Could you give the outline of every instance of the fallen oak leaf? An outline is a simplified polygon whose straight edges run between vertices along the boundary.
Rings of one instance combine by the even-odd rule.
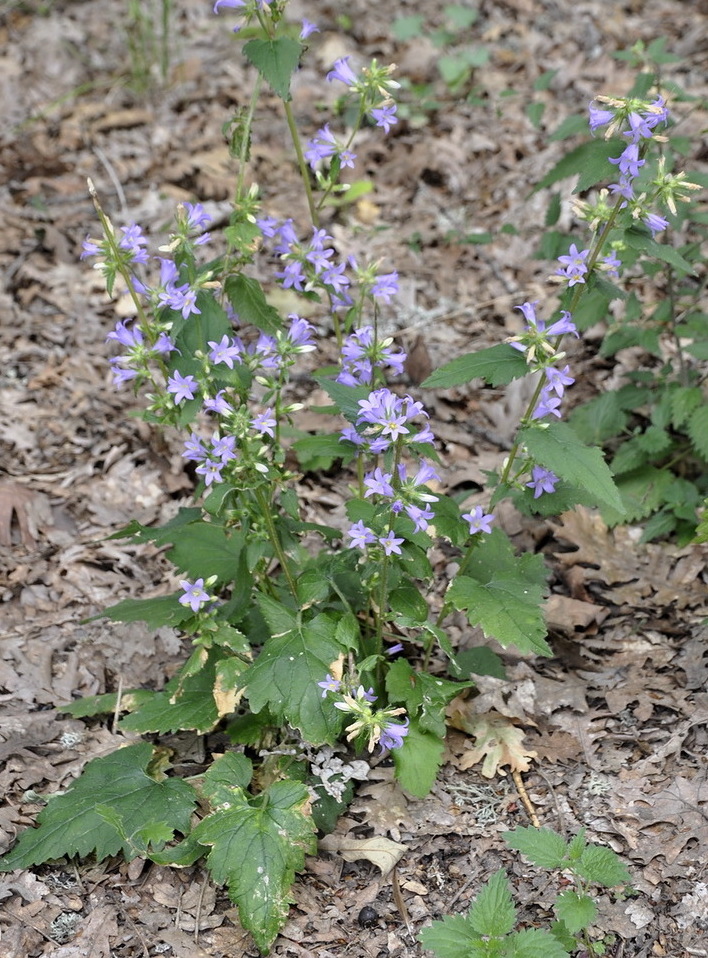
[[[383,876],[387,875],[408,849],[405,845],[393,841],[384,837],[378,836],[365,839],[357,839],[330,834],[321,839],[318,844],[319,848],[331,854],[339,854],[345,861],[350,862],[364,859],[369,861],[380,869]]]
[[[467,703],[456,700],[448,710],[449,724],[473,736],[476,741],[475,745],[463,753],[459,762],[459,768],[464,771],[483,760],[482,775],[491,779],[497,774],[506,775],[501,766],[509,766],[512,772],[524,772],[529,770],[531,759],[537,756],[536,752],[523,746],[524,731],[511,723],[509,719],[494,712],[475,714],[465,707]]]

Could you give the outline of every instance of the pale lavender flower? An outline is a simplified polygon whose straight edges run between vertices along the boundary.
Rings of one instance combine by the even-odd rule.
[[[315,32],[320,32],[318,26],[314,23],[305,18],[302,21],[301,30],[299,36],[300,40],[305,40]]]
[[[603,263],[608,275],[613,278],[619,278],[619,270],[623,264],[614,250],[612,252],[604,256],[602,260]]]
[[[373,472],[367,474],[364,478],[364,484],[366,487],[365,498],[375,494],[381,495],[387,497],[392,497],[394,494],[393,488],[391,484],[392,474],[383,472],[381,468],[377,467]]]
[[[195,472],[203,477],[207,487],[209,487],[215,482],[222,482],[222,477],[221,471],[223,467],[223,463],[218,462],[211,460],[207,460],[196,467]]]
[[[231,435],[223,437],[220,437],[218,432],[215,432],[212,437],[212,446],[210,454],[213,457],[217,457],[223,465],[237,457],[235,446],[236,441],[235,437]]]
[[[132,348],[142,345],[144,341],[143,335],[140,329],[137,325],[133,325],[130,329],[127,328],[124,321],[118,321],[115,326],[115,329],[107,334],[106,341],[115,341],[125,347]]]
[[[410,505],[405,506],[405,512],[414,523],[414,532],[427,531],[430,521],[434,520],[435,514],[427,503],[423,509],[415,505]]]
[[[561,419],[560,407],[561,403],[560,397],[552,392],[551,387],[547,386],[540,393],[537,404],[532,414],[531,418],[534,420],[542,418],[548,415],[553,415]]]
[[[261,435],[267,435],[274,439],[275,436],[274,429],[277,425],[277,421],[272,414],[272,408],[268,407],[263,413],[261,413],[251,420],[251,426]]]
[[[389,531],[385,536],[378,538],[378,542],[384,549],[385,555],[389,556],[393,554],[402,555],[400,544],[406,541],[400,537],[395,537],[393,531]]]
[[[371,109],[370,114],[375,121],[377,126],[383,129],[384,133],[388,134],[392,125],[395,125],[398,121],[396,114],[397,106],[393,102],[380,107]]]
[[[532,477],[531,481],[527,482],[526,486],[534,490],[534,499],[538,498],[545,493],[554,493],[556,484],[559,482],[559,478],[551,471],[539,466],[534,466],[532,472]]]
[[[609,124],[615,117],[614,111],[601,108],[595,106],[593,101],[589,107],[589,125],[592,132],[594,132],[600,127]]]
[[[210,601],[210,597],[204,589],[204,578],[199,578],[193,583],[188,580],[180,580],[180,587],[185,591],[179,599],[180,604],[190,607],[195,614],[204,604]]]
[[[376,542],[376,537],[372,530],[365,525],[362,519],[352,525],[346,534],[351,540],[349,544],[349,548],[364,548],[369,544]]]
[[[480,506],[476,506],[467,514],[463,514],[461,517],[469,523],[469,532],[473,535],[482,532],[487,533],[491,533],[491,524],[495,518],[494,514],[484,514],[484,509]]]
[[[206,411],[215,413],[221,415],[225,415],[233,411],[233,407],[223,398],[225,390],[221,389],[214,398],[206,397],[203,402],[203,406]]]
[[[642,220],[652,233],[652,236],[667,229],[669,225],[669,223],[667,219],[655,213],[649,212],[642,216]]]
[[[341,680],[334,678],[331,674],[327,674],[325,680],[317,683],[318,687],[323,688],[322,698],[325,698],[328,692],[338,692],[341,687]]]
[[[371,293],[374,298],[382,300],[388,303],[392,297],[399,292],[398,275],[397,271],[378,275],[375,280],[371,289]]]
[[[327,75],[327,80],[330,82],[337,80],[349,87],[355,86],[357,78],[348,63],[350,57],[347,56],[336,60],[332,69]]]
[[[211,362],[217,365],[222,364],[227,365],[229,369],[234,369],[234,361],[239,361],[242,353],[243,346],[239,339],[231,338],[224,334],[220,342],[212,341],[208,341],[208,344],[211,349],[208,355]]]
[[[645,165],[645,160],[639,158],[639,148],[637,143],[630,143],[618,158],[609,158],[609,162],[618,166],[619,172],[625,176],[635,177],[639,174],[639,169]]]
[[[82,245],[82,252],[80,255],[80,259],[82,260],[88,257],[101,254],[103,251],[99,243],[87,235],[87,236]]]
[[[167,387],[167,391],[174,396],[174,404],[178,404],[184,400],[192,400],[194,397],[199,387],[197,382],[192,375],[182,376],[179,371],[175,371],[174,375],[168,379]]]
[[[193,461],[202,461],[208,457],[208,452],[201,439],[196,433],[191,433],[190,437],[184,442],[184,448],[183,457]]]
[[[572,385],[575,381],[573,377],[569,375],[570,368],[567,364],[563,369],[559,370],[554,367],[546,367],[545,374],[549,388],[553,390],[559,397],[563,397],[565,387]]]
[[[403,746],[405,737],[408,733],[409,729],[409,722],[407,718],[404,723],[387,722],[381,729],[379,744],[382,750],[399,748]]]

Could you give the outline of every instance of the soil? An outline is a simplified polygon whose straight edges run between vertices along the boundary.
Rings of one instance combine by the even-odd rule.
[[[0,15],[0,317],[0,788],[0,852],[35,820],[41,795],[65,789],[89,759],[109,753],[129,739],[109,721],[77,721],[55,711],[77,697],[139,685],[160,689],[185,656],[176,633],[94,617],[119,599],[173,592],[176,577],[159,550],[108,538],[132,519],[159,525],[186,504],[192,487],[176,434],[158,435],[134,415],[139,401],[111,385],[106,337],[127,304],[107,299],[101,276],[79,257],[84,237],[98,232],[87,176],[116,224],[134,220],[157,238],[181,201],[202,201],[218,223],[228,219],[235,172],[221,127],[250,96],[254,74],[243,64],[228,7],[216,18],[207,0],[173,0],[167,75],[161,76],[156,47],[139,63],[140,33],[128,0],[5,0]],[[676,104],[682,131],[694,144],[685,167],[706,171],[705,115],[708,7],[697,0],[480,0],[470,42],[490,59],[453,93],[439,76],[441,52],[430,37],[444,19],[443,4],[424,0],[387,4],[292,1],[291,12],[320,26],[293,86],[293,110],[308,135],[327,119],[338,92],[323,77],[338,56],[397,64],[405,115],[386,138],[376,129],[361,133],[354,179],[372,179],[374,191],[332,213],[327,226],[340,250],[380,259],[401,276],[401,295],[381,315],[381,324],[411,355],[406,374],[414,391],[430,369],[471,348],[497,343],[519,330],[518,302],[539,300],[552,311],[549,264],[535,257],[551,192],[531,189],[570,147],[550,135],[599,93],[627,93],[635,79],[631,66],[612,53],[662,36],[676,58],[664,75],[697,99]],[[594,934],[612,956],[708,956],[708,841],[706,548],[639,543],[639,527],[607,528],[595,512],[580,509],[555,520],[531,522],[509,512],[502,521],[520,549],[543,551],[551,570],[550,635],[552,660],[506,654],[507,680],[480,679],[478,702],[522,728],[528,765],[522,782],[541,823],[570,836],[579,829],[622,854],[635,880],[631,898],[602,894]],[[428,799],[414,799],[396,788],[386,763],[375,766],[334,836],[387,837],[407,847],[394,872],[323,850],[296,881],[290,919],[273,947],[273,955],[372,958],[421,955],[416,935],[429,919],[465,910],[484,882],[502,866],[509,872],[522,924],[547,927],[556,884],[505,846],[501,833],[530,821],[523,796],[503,767],[487,779],[464,733],[451,729],[444,771]],[[0,877],[1,958],[257,955],[224,890],[213,886],[200,866],[177,870],[111,858],[101,863],[66,861]],[[447,490],[481,490],[484,472],[502,459],[525,395],[471,386],[445,391],[420,390],[438,439]],[[278,100],[266,94],[258,113],[247,177],[261,187],[266,212],[308,222]],[[647,357],[633,353],[612,364],[597,358],[600,327],[573,346],[573,404],[584,402]],[[332,471],[303,483],[308,508],[343,524],[347,476]],[[304,371],[298,385],[303,429],[321,423],[308,409],[323,401]],[[183,763],[199,762],[210,742],[186,736],[169,743]],[[390,26],[397,17],[423,15],[423,35],[395,41]],[[474,647],[482,640],[461,618],[450,630],[459,648]],[[570,181],[561,184],[560,230],[573,227]],[[143,4],[141,13],[157,21],[157,5]],[[296,305],[273,289],[286,313]]]

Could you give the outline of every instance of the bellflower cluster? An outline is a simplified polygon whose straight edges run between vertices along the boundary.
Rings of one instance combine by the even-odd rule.
[[[320,161],[336,157],[341,167],[354,169],[356,154],[349,149],[347,145],[339,141],[329,128],[329,124],[325,124],[309,142],[304,154],[305,158],[312,169],[316,169]]]
[[[420,416],[428,417],[421,402],[414,400],[409,394],[401,398],[385,387],[371,392],[367,399],[359,401],[360,412],[356,420],[356,427],[346,427],[342,432],[342,438],[355,444],[362,451],[367,451],[375,455],[387,451],[399,438],[404,445],[431,443],[435,440],[432,431],[427,423],[415,433],[409,425],[412,421]]]
[[[343,83],[349,90],[360,97],[360,112],[369,116],[379,128],[388,133],[392,125],[397,124],[396,105],[392,97],[392,92],[400,88],[400,84],[391,78],[396,65],[379,66],[375,59],[357,75],[349,64],[351,56],[346,56],[336,60],[326,79],[330,82],[337,81]]]
[[[135,323],[129,328],[124,321],[118,321],[113,331],[106,336],[106,342],[116,342],[127,349],[122,356],[114,357],[110,360],[113,377],[113,383],[117,387],[141,374],[149,377],[151,363],[154,359],[167,357],[175,348],[174,343],[166,332],[160,332],[153,346],[146,342],[145,337],[139,326]]]
[[[664,98],[660,96],[650,103],[633,98],[624,99],[599,96],[590,106],[590,127],[593,132],[606,126],[605,136],[609,137],[619,132],[629,143],[618,157],[610,158],[610,162],[618,168],[619,179],[609,187],[609,193],[624,198],[623,208],[629,207],[632,217],[641,221],[654,236],[669,227],[669,222],[661,213],[651,209],[651,204],[658,201],[664,204],[674,216],[677,211],[676,200],[688,201],[690,191],[701,187],[685,181],[685,173],[665,174],[665,157],[660,157],[658,174],[644,185],[647,191],[636,194],[636,181],[646,163],[644,156],[649,140],[664,141],[665,137],[657,133],[657,128],[668,123],[669,113]],[[590,206],[585,212],[601,222],[606,221],[610,215]],[[598,107],[597,102],[607,106]]]
[[[404,708],[373,709],[376,698],[371,688],[367,692],[362,685],[350,691],[343,689],[342,682],[329,674],[324,681],[317,683],[323,690],[323,698],[330,692],[341,697],[339,701],[334,701],[334,707],[353,716],[354,721],[346,727],[348,741],[367,739],[366,747],[370,753],[378,744],[383,751],[401,747],[408,732],[408,717],[402,722],[393,720],[406,713]]]
[[[272,0],[215,0],[213,7],[213,13],[218,14],[222,7],[233,9],[240,12],[237,14],[243,18],[243,23],[233,26],[233,32],[239,32],[243,26],[247,26],[254,18],[257,18],[259,12],[262,12],[270,7]]]
[[[403,371],[403,365],[406,359],[406,353],[392,351],[392,339],[378,340],[373,326],[367,325],[353,331],[343,343],[340,360],[342,369],[335,381],[351,386],[362,385],[374,385],[375,368],[388,369],[395,375],[400,375]]]
[[[185,443],[183,458],[198,463],[195,472],[202,477],[206,486],[208,487],[223,480],[222,472],[225,466],[239,457],[236,448],[236,438],[232,435],[222,437],[218,430],[212,434],[210,445],[206,444],[199,435],[193,432]]]

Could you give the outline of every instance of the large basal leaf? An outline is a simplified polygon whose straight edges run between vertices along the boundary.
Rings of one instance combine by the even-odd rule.
[[[219,720],[220,714],[214,694],[216,683],[216,669],[219,653],[213,649],[202,668],[185,678],[178,675],[169,682],[164,691],[155,693],[144,703],[120,722],[120,729],[143,733],[165,733],[183,730],[194,730],[202,734],[212,730]]]
[[[341,653],[347,653],[347,647],[336,639],[336,619],[323,614],[305,625],[295,624],[268,639],[256,661],[244,675],[250,707],[256,713],[268,705],[274,714],[302,732],[304,738],[312,744],[334,743],[342,725],[342,713],[335,710],[327,699],[323,699],[322,692],[317,683],[325,679],[333,663]]]
[[[493,386],[506,385],[516,378],[522,377],[528,373],[529,369],[523,354],[506,343],[501,343],[491,347],[460,356],[436,370],[421,384],[425,388],[449,388],[479,378]]]
[[[190,817],[197,800],[195,790],[181,779],[154,779],[149,772],[149,764],[154,753],[150,743],[138,743],[121,749],[105,757],[92,760],[85,767],[81,775],[63,794],[50,798],[48,804],[38,815],[38,827],[24,831],[17,844],[0,862],[0,870],[6,871],[23,868],[65,856],[86,856],[94,852],[99,860],[122,851],[128,860],[140,853],[136,845],[144,844],[143,838],[133,844],[131,837],[147,833],[159,826],[161,834],[165,835],[165,828],[187,834],[190,828]]]
[[[243,48],[243,53],[249,61],[259,72],[281,99],[287,101],[291,100],[290,87],[290,81],[292,76],[297,69],[303,48],[299,42],[291,38],[285,37],[274,39],[254,39],[245,44]]]
[[[538,464],[552,471],[559,477],[581,488],[594,498],[598,505],[607,504],[619,512],[623,511],[622,500],[607,465],[599,448],[586,446],[577,436],[570,426],[562,422],[549,422],[542,426],[532,425],[521,431],[520,438]]]
[[[306,811],[310,794],[301,783],[282,781],[275,783],[257,799],[250,800],[242,788],[220,785],[211,799],[222,805],[197,825],[191,837],[211,849],[207,859],[207,867],[216,883],[228,885],[230,899],[238,906],[241,924],[252,934],[259,948],[265,953],[287,919],[291,897],[290,892],[295,873],[304,867],[305,854],[314,852],[315,825]]]

